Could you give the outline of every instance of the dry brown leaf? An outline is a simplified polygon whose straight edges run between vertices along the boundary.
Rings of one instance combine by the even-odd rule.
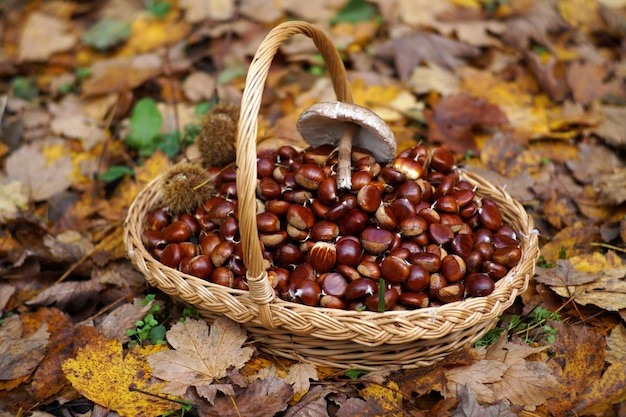
[[[450,69],[463,64],[466,59],[476,58],[479,54],[479,49],[463,43],[445,38],[439,35],[419,30],[417,30],[406,35],[389,41],[380,45],[376,48],[376,54],[379,56],[393,59],[399,76],[402,81],[407,81],[413,69],[424,63],[434,63],[442,67]]]
[[[557,330],[556,342],[551,346],[551,357],[546,364],[552,368],[558,382],[561,393],[549,399],[546,403],[546,408],[552,415],[563,416],[570,412],[578,402],[579,395],[591,381],[599,379],[604,366],[605,348],[600,335],[583,326],[573,326],[560,322],[550,322],[549,326]]]
[[[197,397],[197,401],[192,397],[192,399],[197,407],[200,417],[237,417],[244,416],[267,417],[273,417],[279,412],[287,408],[289,399],[293,394],[292,387],[281,378],[269,378],[264,380],[255,380],[247,387],[242,391],[238,392],[234,397],[222,396],[217,396],[212,405]]]
[[[399,393],[397,384],[392,381],[386,385],[370,384],[358,392],[363,399],[357,398],[350,398],[342,405],[337,413],[337,417],[347,417],[351,416],[368,417],[372,417],[392,415],[397,415],[402,409],[402,395]]]
[[[510,401],[504,400],[492,405],[485,405],[481,406],[478,402],[469,384],[464,385],[458,385],[457,388],[456,397],[459,401],[457,408],[452,412],[451,417],[514,417],[518,414],[513,413],[510,408]]]
[[[4,283],[0,284],[0,310],[1,310],[5,309],[9,300],[16,290],[16,287],[10,284],[7,284]]]
[[[329,417],[327,400],[326,398],[328,395],[336,393],[336,390],[331,387],[324,387],[319,385],[310,389],[300,400],[297,404],[291,406],[283,415],[283,417],[298,417],[302,416],[313,417]]]
[[[299,394],[308,391],[310,387],[310,380],[318,380],[318,373],[315,365],[308,363],[296,363],[289,368],[285,381],[293,385],[294,393]]]
[[[621,83],[621,79],[617,79],[607,80],[610,71],[606,65],[600,64],[574,62],[568,66],[567,74],[566,78],[573,95],[574,100],[580,104],[587,105],[593,101],[609,95],[616,96],[622,96],[624,92]]]
[[[444,97],[433,110],[428,109],[424,113],[429,128],[428,141],[447,146],[455,153],[464,154],[471,151],[477,154],[478,150],[474,135],[474,132],[507,124],[507,118],[500,108],[482,99],[474,98],[465,93],[461,93]]]
[[[40,306],[54,305],[61,310],[68,310],[75,311],[79,310],[84,306],[93,304],[102,289],[101,283],[94,279],[86,281],[71,281],[55,284],[39,293],[36,297],[26,302],[27,305]]]
[[[577,270],[570,260],[562,260],[560,259],[556,261],[556,266],[552,268],[537,268],[535,280],[538,282],[546,284],[552,287],[565,286],[572,286],[586,284],[594,281],[600,277],[600,274],[593,274]]]
[[[56,143],[66,148],[63,155],[51,160],[44,154],[46,148],[39,143],[23,145],[7,157],[5,161],[5,167],[8,179],[13,181],[18,180],[27,188],[29,196],[36,201],[46,200],[57,193],[66,190],[72,183],[71,177],[74,168],[69,153],[69,149],[65,143],[48,140],[45,146],[52,147]]]
[[[23,337],[23,325],[21,317],[18,314],[5,319],[0,327],[0,380],[6,381],[23,377],[30,374],[39,364],[44,357],[50,334],[47,330],[47,325],[43,324],[33,333],[27,337]]]
[[[135,323],[145,317],[154,303],[154,299],[146,303],[142,299],[136,297],[132,303],[126,303],[117,308],[107,315],[97,326],[102,334],[108,339],[115,339],[123,343],[129,342],[130,338],[126,333],[126,330],[136,328]]]
[[[444,96],[454,94],[460,92],[460,81],[457,75],[452,72],[431,62],[428,66],[416,66],[411,72],[407,84],[415,94],[425,94],[434,91]]]
[[[198,102],[204,100],[210,100],[214,97],[217,85],[217,79],[205,72],[199,71],[195,71],[188,76],[184,81],[182,87],[186,97],[193,102]]]
[[[589,283],[575,286],[563,286],[551,287],[555,292],[563,297],[573,297],[574,301],[582,305],[592,304],[608,311],[617,311],[626,308],[626,267],[610,269],[604,271],[593,281]]]
[[[623,359],[626,355],[626,328],[622,323],[613,329],[611,333],[606,339],[608,348],[606,354],[605,360],[609,363],[617,363],[624,360]]]
[[[198,23],[206,19],[209,19],[213,21],[221,21],[230,19],[233,17],[235,10],[235,4],[233,0],[181,0],[180,5],[185,11],[185,20],[190,23]]]
[[[579,145],[579,159],[575,160],[567,161],[566,165],[570,170],[575,178],[580,182],[584,184],[592,184],[595,179],[602,175],[613,173],[623,168],[624,165],[615,152],[606,146],[581,143]]]
[[[626,145],[626,137],[623,133],[626,129],[626,107],[608,106],[601,106],[600,110],[604,120],[596,127],[591,129],[591,131],[598,135],[606,142],[614,146],[622,146]]]
[[[116,58],[99,61],[95,63],[91,66],[91,73],[89,77],[84,80],[81,86],[82,93],[87,96],[96,95],[109,94],[113,92],[122,92],[129,91],[146,81],[155,77],[163,71],[163,60],[159,54],[153,53],[137,55],[128,57]]]
[[[203,321],[188,319],[181,323],[176,323],[166,334],[167,340],[174,349],[155,353],[147,359],[155,376],[168,382],[163,392],[179,395],[183,395],[189,386],[198,386],[209,385],[226,376],[227,369],[231,368],[240,369],[252,356],[254,349],[250,347],[242,347],[247,338],[246,332],[236,323],[226,318],[221,317],[216,319],[210,330],[207,324]]]
[[[545,1],[521,2],[517,2],[530,5],[527,10],[522,10],[516,15],[504,21],[506,31],[501,34],[501,38],[503,42],[521,51],[525,51],[529,49],[532,41],[552,51],[554,48],[549,36],[552,33],[571,28],[558,12],[555,0],[543,0]]]
[[[70,29],[68,22],[64,21],[53,16],[38,12],[32,12],[23,25],[19,48],[19,59],[23,61],[40,61],[48,59],[55,53],[70,50],[77,42],[78,38],[76,34],[69,33]]]
[[[598,226],[584,223],[585,222],[577,222],[572,225],[565,228],[552,236],[550,241],[541,248],[541,252],[546,261],[551,262],[555,261],[559,259],[564,249],[567,257],[586,254],[593,252],[593,247],[589,244],[600,240],[600,230]]]
[[[546,347],[535,348],[524,345],[506,342],[506,334],[498,340],[498,342],[487,350],[482,359],[468,366],[454,367],[444,372],[447,379],[447,395],[453,395],[459,385],[463,386],[469,385],[479,401],[492,404],[508,399],[513,405],[524,406],[528,411],[533,411],[537,405],[543,404],[550,397],[559,393],[555,387],[557,382],[549,367],[545,363],[526,360],[529,355],[544,351]],[[477,350],[479,356],[483,350]]]
[[[22,182],[15,180],[0,184],[0,222],[5,223],[14,218],[21,211],[27,209],[29,200],[28,195]]]

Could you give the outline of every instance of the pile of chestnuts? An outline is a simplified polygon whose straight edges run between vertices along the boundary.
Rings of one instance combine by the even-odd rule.
[[[268,277],[278,297],[289,301],[328,308],[381,311],[433,307],[470,297],[487,296],[494,290],[494,282],[503,277],[522,257],[515,230],[503,222],[501,211],[492,199],[477,195],[472,184],[459,178],[453,154],[443,146],[430,149],[422,145],[403,150],[389,165],[380,165],[368,150],[357,148],[351,150],[352,164],[351,190],[341,190],[337,187],[335,170],[337,157],[334,146],[325,145],[299,152],[290,145],[257,153],[257,226]],[[237,216],[238,206],[235,182],[235,169],[232,165],[223,169],[209,168],[215,193],[193,212],[171,215],[166,207],[157,207],[146,214],[143,243],[153,256],[165,265],[216,284],[246,290],[246,268],[242,260]]]

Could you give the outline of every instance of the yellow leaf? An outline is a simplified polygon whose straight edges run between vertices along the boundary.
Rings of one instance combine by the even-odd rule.
[[[395,382],[391,381],[387,387],[376,384],[371,384],[360,391],[360,395],[364,398],[366,402],[374,402],[379,404],[383,410],[395,412],[402,409],[402,402],[403,398],[398,386]]]
[[[124,48],[120,51],[119,56],[132,56],[138,53],[142,53],[154,50],[160,47],[173,44],[185,38],[191,30],[191,26],[185,21],[178,21],[172,20],[174,13],[170,13],[167,18],[162,20],[153,18],[147,14],[138,18],[133,20],[132,27],[133,36],[129,39]]]
[[[366,86],[363,79],[357,79],[352,82],[352,87],[355,103],[365,107],[376,113],[384,120],[388,122],[403,119],[403,113],[415,109],[419,109],[420,105],[412,94],[396,85],[387,85],[379,84]]]
[[[451,3],[458,7],[465,8],[472,8],[477,9],[481,7],[481,1],[479,0],[450,0],[450,4]]]
[[[612,255],[609,261],[609,254],[605,255],[595,251],[594,253],[570,257],[569,260],[578,271],[591,273],[592,274],[596,274],[608,269],[622,267],[622,261],[617,257]]]
[[[63,363],[62,368],[67,378],[78,392],[89,399],[106,408],[117,412],[123,417],[149,417],[162,414],[180,408],[179,403],[166,399],[175,397],[159,394],[165,382],[151,383],[151,371],[146,359],[147,355],[167,349],[164,345],[157,345],[146,347],[133,347],[124,358],[121,343],[116,340],[107,340],[100,338],[94,344],[89,344],[79,351],[75,359],[69,359]]]

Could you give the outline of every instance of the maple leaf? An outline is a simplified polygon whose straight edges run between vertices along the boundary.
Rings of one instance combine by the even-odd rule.
[[[558,391],[554,388],[557,382],[549,367],[545,363],[525,360],[529,355],[543,351],[548,347],[533,348],[526,345],[520,345],[508,342],[505,334],[486,351],[483,358],[468,366],[454,367],[445,371],[445,375],[448,380],[447,393],[451,395],[456,392],[457,385],[469,385],[475,393],[477,400],[488,403],[496,403],[506,399],[515,405],[523,406],[530,411],[534,410],[536,405],[543,404],[549,397],[557,395]]]
[[[292,384],[295,393],[305,393],[310,387],[310,379],[314,380],[318,380],[318,374],[315,365],[307,363],[296,363],[290,367],[286,377],[285,376],[285,381]]]
[[[592,282],[600,277],[600,274],[591,274],[587,272],[582,272],[577,270],[570,260],[556,260],[556,266],[552,268],[538,268],[537,272],[536,281],[553,287],[564,286],[572,286],[586,284]]]
[[[29,375],[33,370],[43,359],[50,334],[47,330],[47,326],[43,324],[33,333],[27,337],[23,337],[23,326],[21,317],[17,315],[5,319],[0,327],[0,380],[5,381],[15,379]]]
[[[469,384],[464,385],[458,385],[457,389],[456,396],[459,401],[457,408],[452,412],[451,417],[474,417],[478,416],[485,417],[514,417],[518,414],[513,413],[510,408],[510,401],[505,400],[496,404],[483,406],[480,406]]]
[[[551,287],[555,292],[563,297],[572,297],[577,303],[582,305],[593,304],[608,311],[617,311],[626,308],[626,267],[620,268],[608,269],[599,274],[594,280],[588,283],[574,286],[561,286]]]
[[[46,160],[42,144],[31,144],[29,145],[23,145],[6,158],[5,163],[5,167],[9,180],[15,180],[19,181],[29,189],[30,194],[35,201],[40,201],[49,199],[53,195],[66,189],[71,185],[71,181],[70,177],[73,171],[72,159],[67,154],[60,156],[53,161]],[[49,139],[46,144],[53,143]]]
[[[284,413],[283,417],[297,417],[301,416],[322,417],[328,417],[328,404],[326,398],[328,395],[338,393],[333,387],[324,387],[319,385],[312,388],[302,397],[298,403],[292,406]]]
[[[236,322],[220,316],[212,325],[210,331],[208,325],[203,321],[188,318],[183,322],[176,323],[166,334],[167,341],[175,350],[160,351],[150,356],[148,360],[155,376],[169,382],[163,392],[178,395],[183,395],[189,386],[202,387],[213,383],[226,376],[227,369],[231,368],[240,369],[251,357],[254,351],[253,347],[242,347],[247,338],[247,334]]]
[[[605,363],[605,347],[602,341],[602,337],[585,326],[574,326],[560,322],[550,322],[550,326],[557,330],[558,337],[551,347],[551,357],[546,364],[552,368],[558,383],[559,394],[547,400],[545,407],[552,415],[559,416],[567,415],[580,402],[580,395],[592,381],[600,380]]]
[[[480,53],[479,49],[463,43],[445,38],[439,35],[420,30],[415,31],[377,46],[376,53],[378,56],[390,58],[394,60],[398,74],[401,80],[406,82],[412,70],[417,67],[422,63],[434,63],[440,66],[448,69],[456,67],[464,63],[463,58],[469,59],[478,57]]]
[[[202,401],[202,398],[194,399],[193,394],[191,397],[198,409],[200,417],[239,417],[244,416],[267,417],[273,417],[279,412],[287,408],[289,399],[293,395],[293,391],[290,385],[281,378],[270,377],[264,380],[255,380],[247,387],[238,393],[234,397],[221,396],[217,396],[211,405]]]
[[[89,399],[107,409],[117,411],[121,417],[147,417],[161,414],[180,408],[178,403],[163,396],[160,392],[165,383],[161,382],[155,383],[151,382],[150,370],[146,360],[146,356],[167,347],[160,345],[155,345],[144,347],[134,346],[124,358],[122,351],[122,344],[118,341],[99,338],[79,351],[75,359],[69,359],[63,363],[62,368],[67,378],[78,392]]]

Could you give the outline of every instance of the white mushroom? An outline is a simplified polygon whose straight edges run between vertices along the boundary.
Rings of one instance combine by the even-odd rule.
[[[313,104],[300,115],[297,124],[297,129],[305,141],[312,146],[320,146],[326,144],[338,145],[337,187],[344,189],[351,189],[351,152],[352,146],[357,146],[371,151],[378,162],[383,163],[390,162],[396,155],[396,142],[393,133],[386,123],[377,114],[366,108],[358,105],[338,101]]]

